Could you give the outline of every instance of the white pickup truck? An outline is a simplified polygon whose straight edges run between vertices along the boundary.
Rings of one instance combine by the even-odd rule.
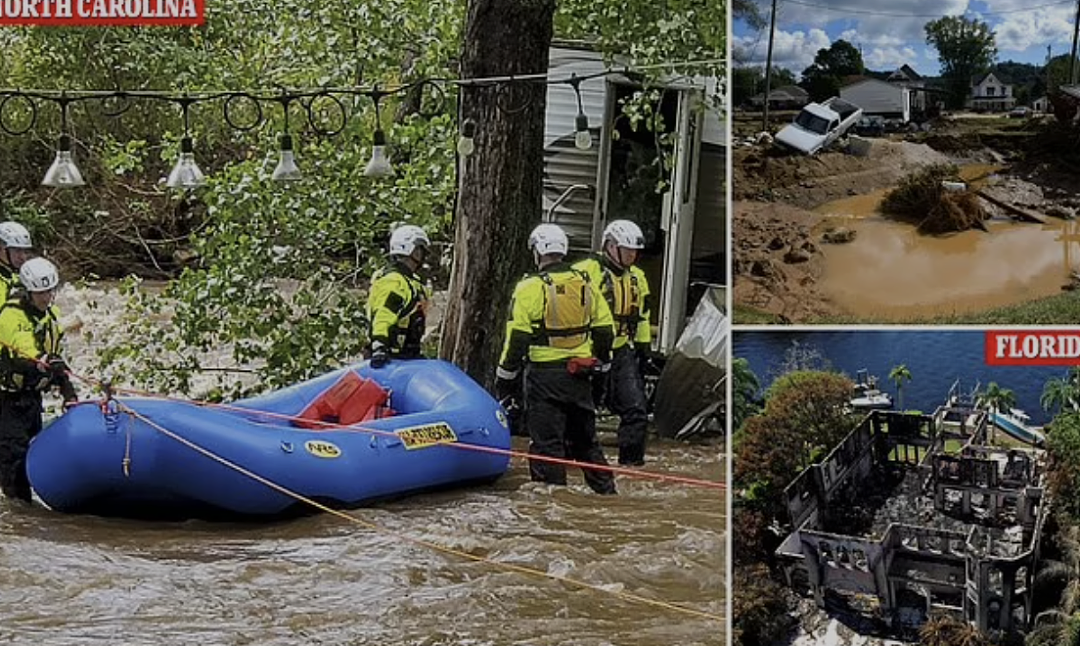
[[[861,108],[838,97],[833,97],[822,103],[811,103],[806,105],[791,124],[784,127],[775,137],[775,141],[807,155],[812,155],[830,145],[857,123],[862,114]]]

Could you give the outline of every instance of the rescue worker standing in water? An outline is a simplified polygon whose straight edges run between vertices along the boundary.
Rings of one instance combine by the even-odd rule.
[[[366,306],[369,329],[370,366],[381,369],[391,358],[410,359],[421,357],[421,342],[425,331],[426,317],[430,294],[417,272],[423,264],[430,242],[424,230],[414,225],[402,225],[392,231],[389,244],[390,266],[376,274],[371,285]]]
[[[68,367],[59,354],[62,332],[56,308],[52,304],[60,280],[55,266],[44,258],[33,258],[23,264],[19,273],[24,292],[0,307],[0,487],[6,497],[31,502],[31,486],[27,475],[25,459],[31,439],[42,430],[42,393],[54,386],[58,387],[65,404],[73,403],[77,397],[70,379]]]
[[[644,465],[648,418],[644,381],[641,366],[648,362],[651,349],[649,288],[645,273],[634,264],[645,242],[641,229],[633,222],[626,220],[614,220],[604,229],[602,251],[594,257],[579,261],[573,267],[588,274],[592,282],[598,285],[611,310],[615,325],[612,366],[606,390],[608,408],[621,419],[618,429],[619,464],[637,466]]]
[[[496,375],[496,395],[500,400],[523,390],[525,423],[531,440],[529,452],[534,455],[607,465],[596,435],[591,380],[609,367],[613,328],[611,313],[599,290],[584,273],[573,269],[564,260],[569,247],[565,231],[553,224],[540,224],[530,235],[528,244],[539,272],[525,276],[514,288],[504,347]],[[530,459],[530,475],[533,480],[559,485],[568,483],[564,465]],[[617,491],[611,471],[583,468],[585,481],[596,493],[613,494]]]
[[[19,281],[18,273],[23,263],[32,256],[32,245],[30,233],[24,226],[12,221],[0,222],[0,304],[6,303],[10,296],[12,289],[18,285]]]

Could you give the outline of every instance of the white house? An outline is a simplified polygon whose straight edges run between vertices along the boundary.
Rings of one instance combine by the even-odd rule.
[[[864,115],[877,115],[891,119],[900,119],[905,122],[911,119],[913,92],[910,88],[880,80],[871,78],[866,78],[840,89],[840,98],[862,108]]]
[[[1010,110],[1015,105],[1016,101],[1013,95],[1013,86],[1000,80],[994,73],[990,72],[980,77],[973,79],[970,97],[967,102],[967,107],[972,110],[998,112]]]
[[[1044,95],[1036,99],[1032,103],[1032,107],[1034,111],[1042,113],[1048,113],[1051,109],[1048,98]]]
[[[911,89],[911,109],[914,111],[922,111],[926,109],[927,105],[926,92],[925,93],[926,84],[925,79],[907,64],[905,64],[887,76],[886,82]]]
[[[562,225],[570,237],[572,251],[581,255],[597,248],[607,222],[625,217],[639,223],[648,241],[639,263],[649,279],[653,295],[653,314],[658,350],[670,352],[705,288],[700,283],[727,284],[726,125],[718,108],[718,79],[686,76],[665,79],[657,109],[663,114],[665,130],[675,145],[658,149],[656,135],[644,127],[631,128],[618,103],[642,87],[634,80],[618,74],[586,79],[580,83],[580,105],[590,124],[591,146],[584,150],[575,145],[575,126],[579,108],[578,97],[568,84],[548,84],[544,147],[544,218]],[[583,44],[559,43],[549,51],[549,79],[567,79],[572,73],[582,77],[606,69],[600,54]],[[668,191],[659,195],[655,190],[660,180],[667,181]]]

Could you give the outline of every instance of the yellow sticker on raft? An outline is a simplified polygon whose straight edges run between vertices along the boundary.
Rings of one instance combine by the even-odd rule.
[[[397,433],[407,450],[423,448],[446,442],[456,442],[458,438],[452,428],[444,422],[402,429]]]
[[[310,440],[305,443],[305,448],[308,452],[317,457],[331,459],[339,457],[342,453],[339,447],[330,442],[319,440]]]

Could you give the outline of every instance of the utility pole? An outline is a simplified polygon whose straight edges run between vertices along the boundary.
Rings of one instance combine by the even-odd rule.
[[[1078,0],[1074,26],[1074,31],[1070,58],[1069,83],[1075,85],[1077,82],[1076,74],[1077,70],[1077,45],[1078,33],[1080,33],[1080,0]]]
[[[1049,97],[1052,91],[1051,82],[1051,72],[1052,50],[1052,45],[1048,44],[1047,49],[1046,76],[1046,84],[1045,97],[1048,103]]]
[[[764,107],[762,129],[764,132],[768,132],[769,110],[769,95],[771,91],[772,59],[776,18],[776,0],[772,0],[772,6],[770,20],[770,33],[767,51],[767,57],[765,75]]]

